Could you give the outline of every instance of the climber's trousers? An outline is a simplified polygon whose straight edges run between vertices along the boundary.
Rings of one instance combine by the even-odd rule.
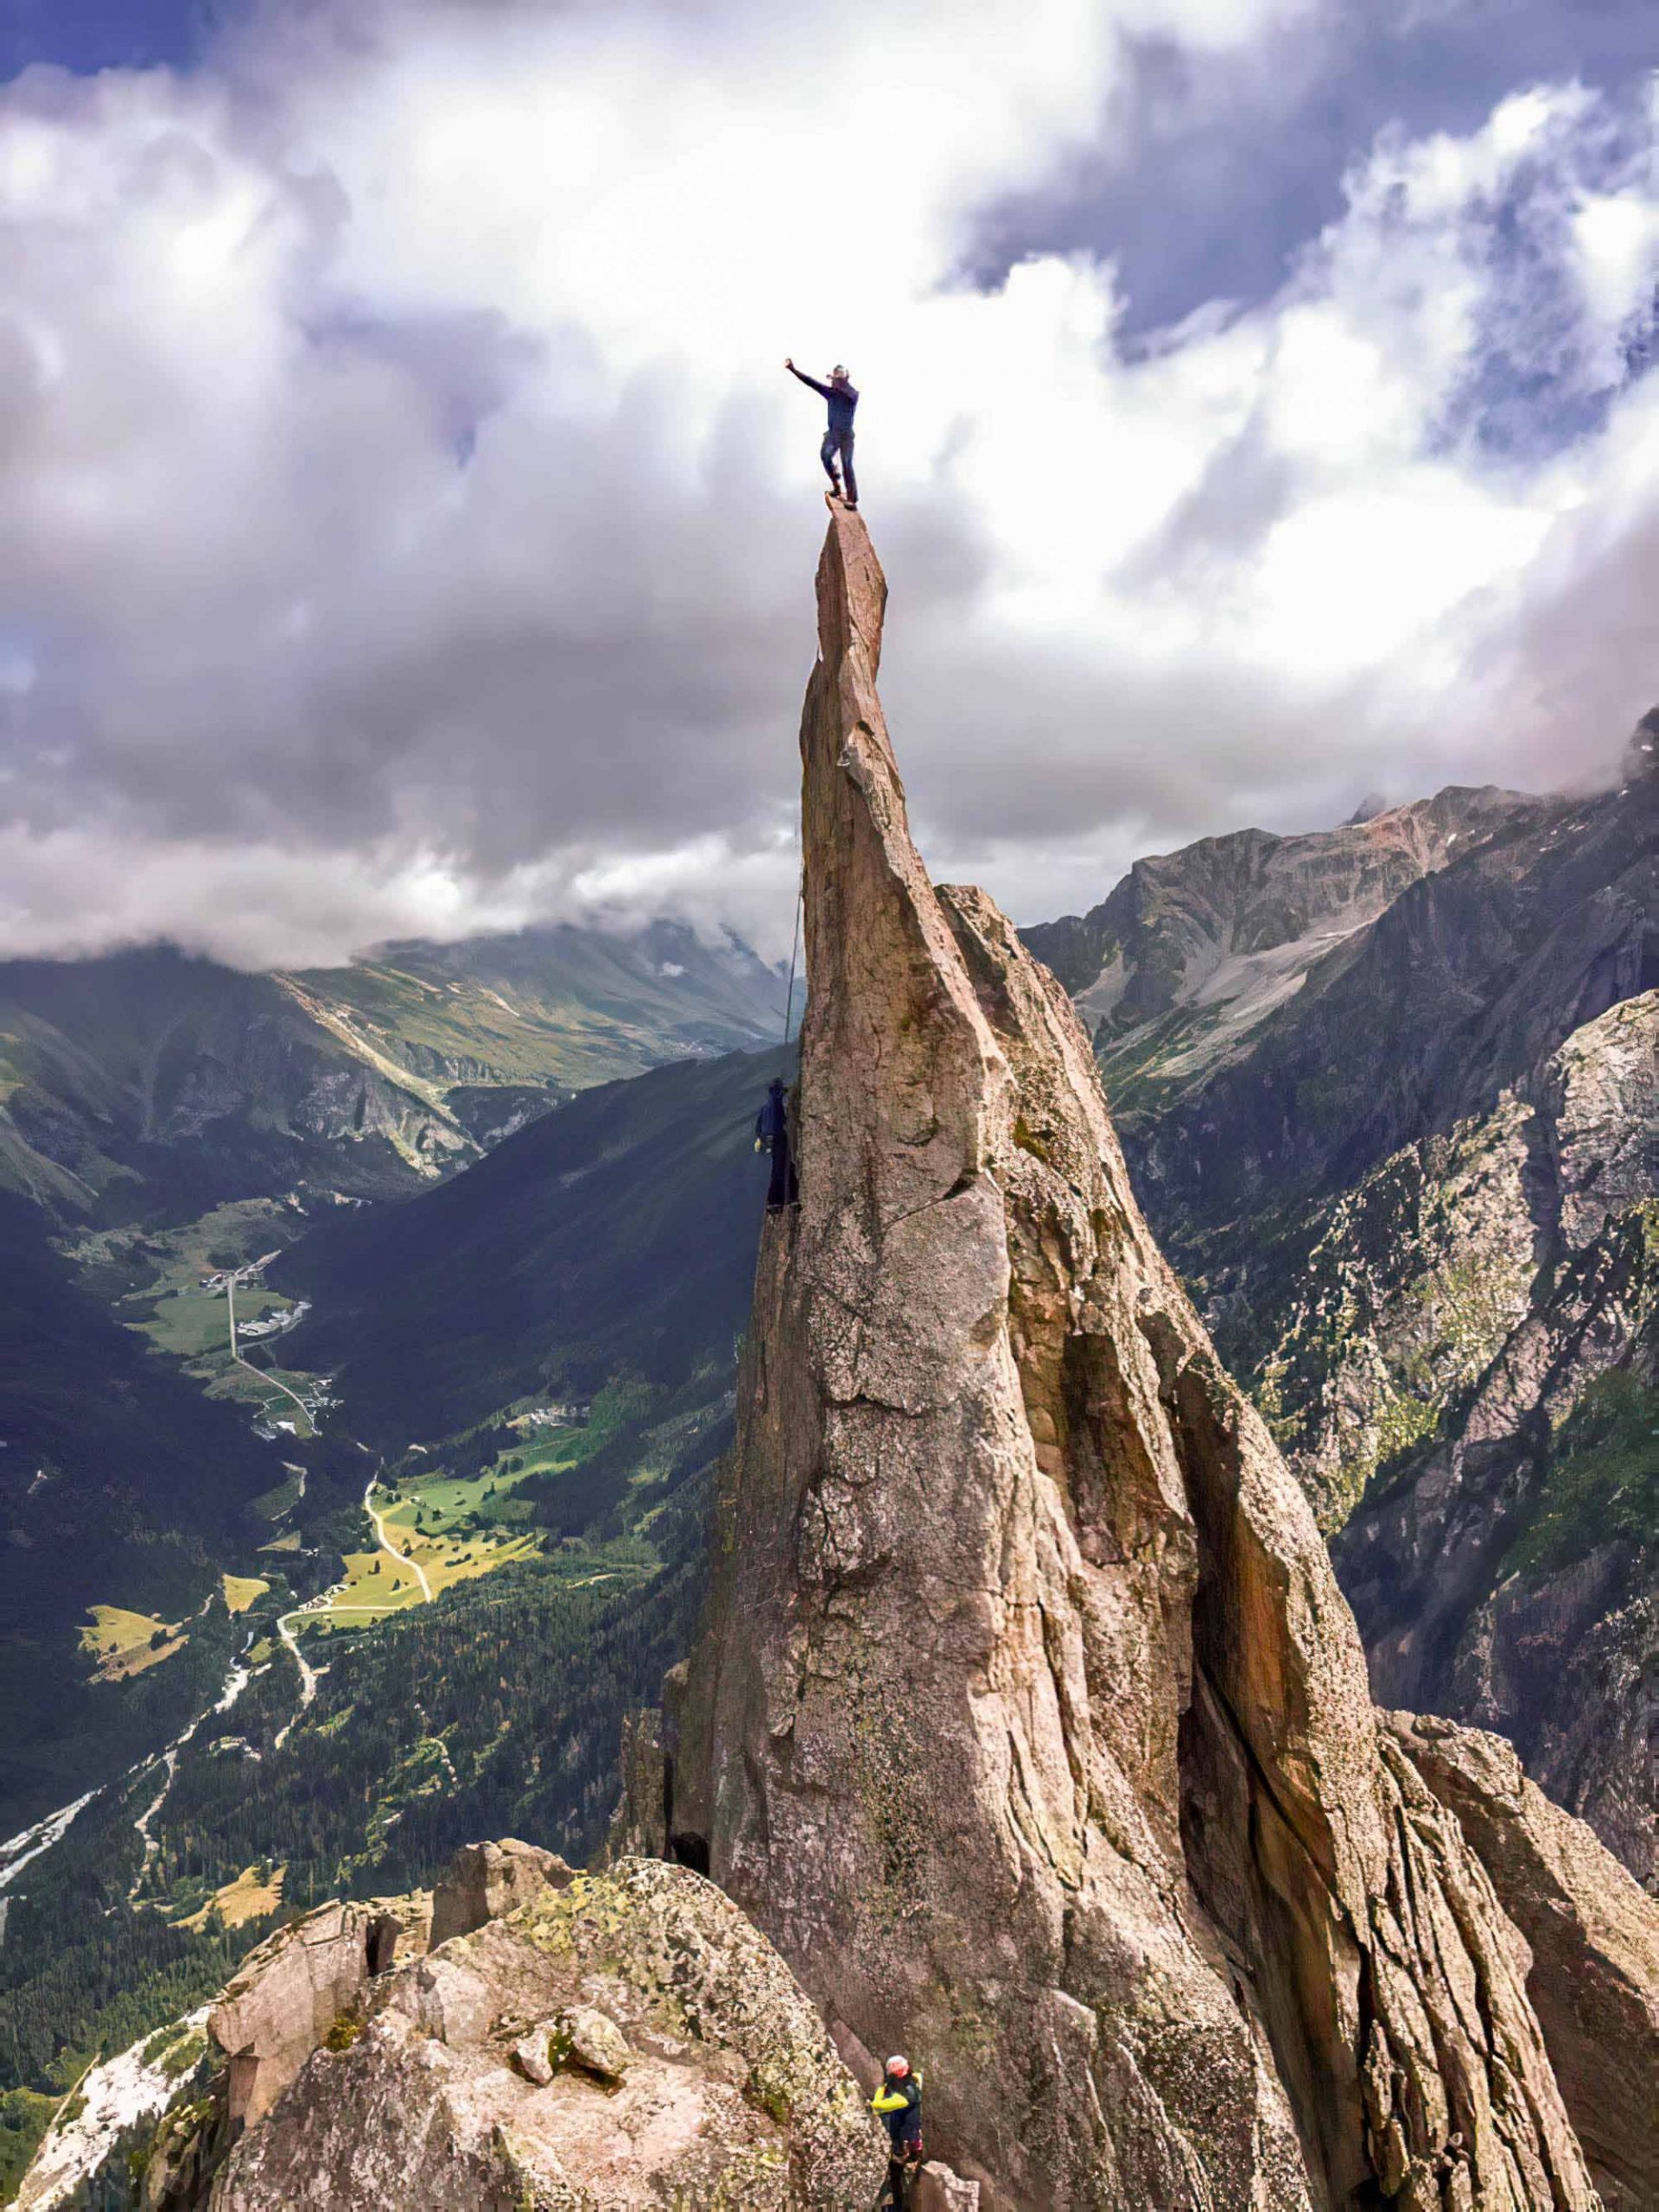
[[[856,505],[858,497],[854,466],[855,433],[850,429],[841,431],[830,429],[826,432],[821,448],[821,461],[832,482],[837,481],[836,457],[839,454],[846,498]]]

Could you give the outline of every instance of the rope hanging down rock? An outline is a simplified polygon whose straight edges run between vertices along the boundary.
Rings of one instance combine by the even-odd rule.
[[[798,892],[792,941],[783,1036],[783,1041],[785,1046],[789,1043],[792,1008],[793,993],[799,946],[804,901],[804,881],[803,878]]]

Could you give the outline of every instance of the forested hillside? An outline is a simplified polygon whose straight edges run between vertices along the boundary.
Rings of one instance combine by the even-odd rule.
[[[516,1135],[454,1183],[402,1207],[326,1224],[279,1270],[278,1280],[313,1300],[313,1314],[289,1341],[292,1357],[332,1374],[358,1432],[378,1446],[444,1436],[535,1390],[588,1394],[624,1370],[657,1386],[677,1386],[710,1361],[728,1375],[735,1338],[744,1325],[767,1169],[753,1152],[755,1114],[784,1056],[775,1052],[670,1067],[592,1090]]]

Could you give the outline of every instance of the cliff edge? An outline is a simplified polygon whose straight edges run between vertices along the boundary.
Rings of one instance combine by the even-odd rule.
[[[1517,2212],[1594,2206],[1599,2196],[1526,1986],[1532,1956],[1454,1814],[1423,1781],[1404,1734],[1378,1728],[1358,1638],[1306,1503],[1255,1414],[1230,1383],[1135,1205],[1086,1040],[1065,994],[982,893],[931,885],[916,851],[876,687],[887,587],[861,519],[834,507],[817,576],[820,650],[801,724],[808,998],[795,1114],[802,1204],[766,1230],[703,1630],[667,1698],[664,1781],[670,1849],[708,1871],[774,1942],[849,2050],[907,2050],[925,2074],[930,2141],[1008,2209],[1402,2206]]]

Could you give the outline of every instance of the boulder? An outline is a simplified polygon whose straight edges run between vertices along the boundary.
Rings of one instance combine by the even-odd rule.
[[[620,2082],[628,2072],[633,2056],[624,2034],[613,2020],[594,2006],[580,2006],[561,2018],[555,2027],[556,2046],[563,2050],[566,2063],[578,2066],[603,2082]]]
[[[514,1839],[468,1844],[456,1852],[435,1885],[429,1942],[433,1948],[520,1907],[549,1887],[558,1888],[569,1882],[573,1872],[559,1855]]]
[[[543,2087],[551,2082],[557,2069],[551,2052],[556,2023],[550,2019],[543,2022],[514,2044],[512,2056],[514,2063],[528,2081]]]

